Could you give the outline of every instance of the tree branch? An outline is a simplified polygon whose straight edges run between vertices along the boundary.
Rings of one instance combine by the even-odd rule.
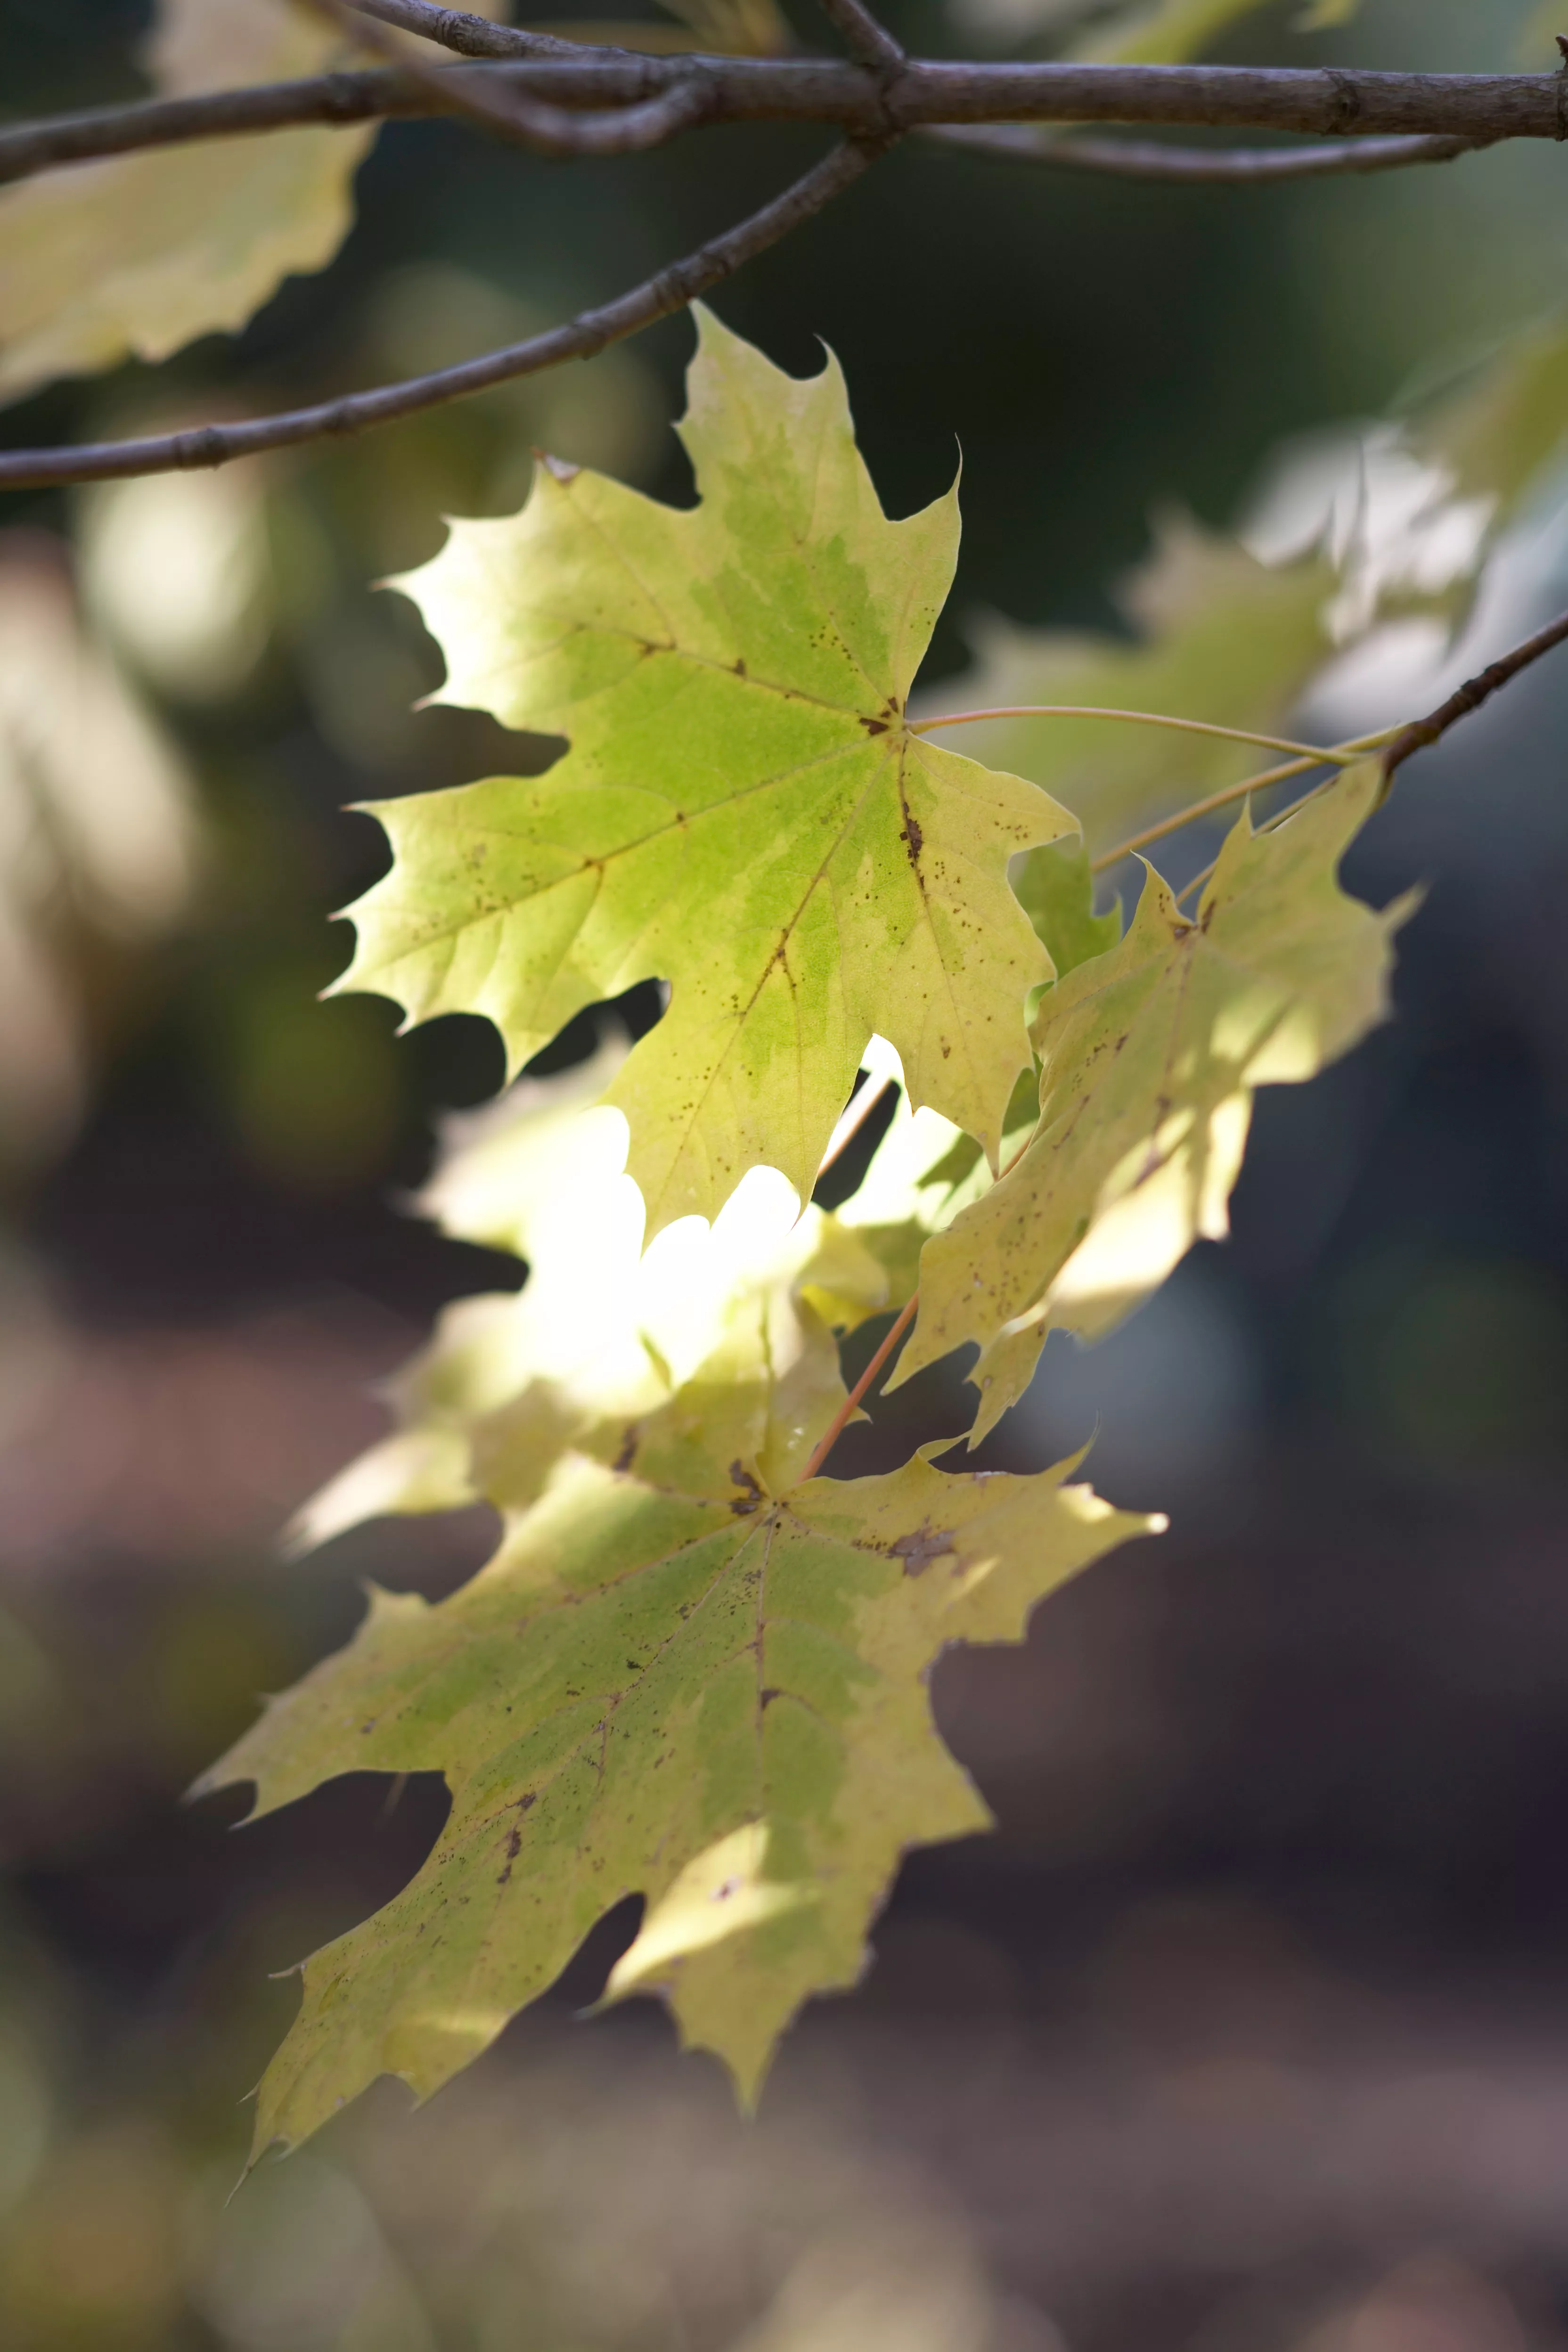
[[[355,13],[401,30],[414,33],[454,52],[474,58],[514,58],[569,50],[578,46],[548,35],[520,30],[466,12],[430,5],[430,0],[351,0]]]
[[[313,406],[228,425],[215,425],[165,435],[71,447],[0,453],[0,489],[27,488],[174,470],[213,467],[260,452],[353,434],[575,359],[585,359],[687,305],[822,209],[858,180],[890,142],[846,142],[760,211],[616,299],[520,343],[448,369]]]
[[[1460,686],[1441,706],[1426,718],[1405,728],[1395,738],[1384,757],[1384,790],[1399,767],[1415,753],[1436,743],[1454,725],[1483,706],[1490,698],[1552,649],[1568,642],[1568,614],[1564,614]]]
[[[0,130],[0,183],[23,179],[56,166],[216,138],[259,133],[305,124],[345,125],[390,117],[429,114],[436,110],[431,99],[395,70],[349,71],[189,98],[153,100],[71,113]]]
[[[1415,165],[1443,163],[1482,151],[1496,142],[1442,134],[1325,142],[1303,149],[1223,149],[1178,147],[1162,142],[1042,136],[1030,126],[928,126],[921,137],[995,158],[1131,179],[1184,184],[1258,184],[1350,174],[1368,174]]]
[[[895,67],[904,62],[905,51],[894,37],[859,0],[820,0],[823,10],[845,43],[851,55],[861,65],[873,69]]]
[[[563,44],[545,53],[430,72],[419,80],[405,66],[95,111],[0,131],[0,178],[15,178],[62,163],[184,141],[286,126],[473,109],[475,86],[521,96],[551,109],[541,141],[556,152],[606,152],[608,110],[682,94],[661,127],[639,128],[631,143],[647,145],[687,124],[766,121],[837,123],[847,135],[871,139],[923,127],[984,125],[1123,121],[1198,128],[1275,130],[1326,137],[1438,139],[1479,146],[1512,138],[1568,138],[1568,81],[1558,76],[1437,76],[1273,68],[906,61],[879,68],[828,58],[654,56]],[[1293,176],[1307,164],[1270,153],[1247,162],[1251,177]],[[1174,166],[1163,152],[1161,176],[1199,177],[1208,158]],[[378,6],[405,9],[412,0],[378,0]]]
[[[316,14],[401,67],[408,80],[426,92],[437,111],[447,101],[481,126],[547,155],[610,155],[641,151],[662,143],[695,123],[706,107],[706,93],[689,78],[678,79],[660,95],[611,110],[576,115],[535,97],[489,71],[459,73],[432,67],[423,57],[406,54],[383,22],[342,0],[303,0]]]

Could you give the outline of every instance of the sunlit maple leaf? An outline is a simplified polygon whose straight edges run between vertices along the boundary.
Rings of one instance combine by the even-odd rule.
[[[608,1094],[631,1124],[629,1171],[646,1198],[650,1233],[689,1212],[712,1217],[749,1166],[772,1165],[805,1198],[870,1036],[880,1033],[899,1052],[912,1096],[975,1136],[994,1159],[1013,1081],[1028,1062],[1024,997],[1051,969],[1005,881],[1011,856],[1078,829],[1045,793],[908,733],[906,698],[952,578],[959,528],[954,493],[901,522],[885,518],[859,455],[838,367],[795,382],[704,313],[682,435],[697,472],[700,503],[676,510],[592,473],[542,465],[521,516],[457,524],[441,556],[406,583],[447,655],[447,701],[486,707],[509,726],[566,735],[572,749],[541,779],[502,778],[377,805],[397,862],[353,910],[360,943],[345,983],[394,995],[416,1020],[459,1009],[492,1017],[517,1067],[585,1003],[658,975],[673,989],[666,1017],[634,1050]]]
[[[688,2043],[717,2052],[753,2099],[781,2032],[806,1996],[855,1984],[866,1965],[868,1928],[907,1849],[986,1828],[989,1811],[932,1723],[928,1674],[946,1644],[1020,1640],[1035,1602],[1098,1556],[1160,1523],[1116,1512],[1061,1475],[945,1475],[920,1457],[889,1476],[771,1489],[757,1469],[770,1412],[765,1382],[721,1357],[647,1423],[618,1433],[615,1461],[566,1454],[536,1506],[510,1518],[500,1553],[475,1580],[440,1604],[377,1592],[357,1637],[268,1709],[202,1786],[253,1780],[264,1812],[347,1770],[442,1771],[453,1793],[451,1814],[429,1858],[401,1895],[304,1963],[301,2011],[260,2087],[256,2147],[300,2139],[384,2072],[426,2095],[487,2047],[515,2011],[546,1989],[597,1918],[627,1894],[647,1898],[641,1932],[612,1976],[608,1995],[662,1990]]]
[[[776,1484],[798,1472],[843,1395],[834,1331],[851,1328],[894,1299],[879,1236],[861,1236],[816,1205],[805,1208],[776,1171],[751,1170],[713,1223],[688,1216],[665,1228],[645,1252],[642,1197],[626,1171],[627,1121],[603,1096],[628,1051],[618,1034],[580,1066],[550,1079],[522,1079],[486,1110],[448,1122],[442,1159],[416,1204],[456,1237],[513,1252],[530,1265],[523,1289],[461,1298],[443,1310],[431,1342],[387,1385],[395,1429],[334,1477],[295,1518],[290,1547],[305,1550],[375,1515],[449,1510],[487,1493],[518,1509],[537,1498],[563,1450],[599,1442],[614,1455],[625,1426],[664,1404],[717,1349],[725,1349],[737,1378],[763,1384],[769,1406],[758,1458],[763,1475]],[[910,1272],[928,1225],[911,1228],[899,1259]]]
[[[1245,814],[1228,837],[1194,920],[1182,914],[1163,880],[1150,868],[1132,923],[1115,950],[1079,965],[1043,998],[1032,1034],[1041,1066],[1039,1123],[1014,1169],[927,1244],[921,1263],[921,1314],[896,1375],[900,1381],[963,1343],[979,1342],[977,1441],[1024,1391],[1051,1328],[1099,1338],[1154,1289],[1198,1237],[1222,1237],[1258,1085],[1307,1080],[1386,1016],[1392,936],[1415,904],[1408,896],[1380,914],[1343,893],[1335,877],[1341,856],[1379,799],[1381,771],[1366,761],[1306,803],[1276,829],[1255,832]]]

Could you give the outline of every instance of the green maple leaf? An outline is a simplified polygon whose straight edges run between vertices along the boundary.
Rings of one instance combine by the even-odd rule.
[[[1416,903],[1408,896],[1380,914],[1344,894],[1335,877],[1341,856],[1379,800],[1381,770],[1366,761],[1307,802],[1277,829],[1256,833],[1245,814],[1229,835],[1194,921],[1151,867],[1131,928],[1115,950],[1080,964],[1043,998],[1032,1033],[1041,1066],[1039,1122],[1016,1165],[923,1249],[919,1319],[897,1371],[900,1381],[962,1343],[980,1343],[975,1444],[1025,1390],[1052,1327],[1099,1338],[1158,1286],[1196,1238],[1223,1236],[1258,1085],[1307,1080],[1386,1016],[1392,936]]]
[[[599,1444],[613,1458],[626,1425],[653,1412],[722,1348],[768,1395],[767,1428],[757,1443],[761,1472],[776,1486],[797,1474],[843,1395],[835,1338],[888,1306],[903,1304],[929,1221],[862,1236],[816,1205],[805,1208],[776,1171],[751,1170],[715,1220],[679,1219],[644,1250],[644,1203],[626,1171],[626,1119],[602,1098],[628,1050],[617,1035],[582,1066],[550,1079],[524,1079],[484,1110],[447,1122],[440,1163],[416,1204],[453,1236],[514,1252],[531,1266],[523,1290],[461,1298],[442,1311],[433,1339],[387,1385],[395,1428],[331,1479],[296,1517],[288,1537],[293,1550],[310,1549],[374,1516],[450,1510],[487,1494],[515,1510],[537,1499],[564,1450]],[[931,1159],[956,1132],[925,1112],[937,1129]],[[890,1264],[907,1285],[892,1296]]]
[[[955,493],[900,522],[886,520],[859,456],[837,365],[797,383],[704,313],[682,432],[701,495],[692,509],[668,509],[594,473],[542,465],[521,516],[457,524],[441,556],[405,584],[447,654],[446,700],[485,707],[509,726],[566,735],[571,750],[542,779],[502,778],[376,806],[396,852],[394,870],[353,908],[359,948],[344,983],[393,995],[415,1020],[458,1010],[489,1014],[519,1066],[585,1003],[657,976],[673,988],[666,1017],[634,1050],[608,1095],[631,1125],[629,1171],[646,1198],[651,1234],[684,1213],[712,1215],[749,1166],[779,1169],[804,1200],[872,1034],[897,1048],[912,1094],[976,1137],[994,1160],[1013,1083],[1028,1061],[1024,998],[1051,970],[1005,880],[1012,855],[1076,831],[1074,821],[1035,787],[930,744],[905,730],[907,696],[952,579],[959,531]]]
[[[1036,849],[1021,861],[1013,881],[1016,892],[1055,966],[1058,981],[1080,963],[1112,949],[1121,935],[1121,911],[1115,908],[1098,915],[1093,911],[1094,880],[1087,848],[1081,840]]]
[[[441,1770],[452,1790],[452,1813],[427,1863],[392,1904],[305,1962],[302,2009],[260,2088],[256,2147],[302,2137],[383,2072],[399,2074],[424,2097],[484,2049],[515,2011],[548,1987],[597,1917],[626,1894],[647,1898],[643,1926],[608,1990],[662,1990],[688,2043],[717,2052],[752,2100],[783,2028],[810,1992],[853,1985],[865,1968],[867,1928],[906,1849],[986,1828],[988,1809],[935,1732],[928,1672],[949,1643],[1017,1641],[1038,1599],[1120,1541],[1161,1524],[1116,1512],[1056,1472],[1035,1477],[943,1475],[921,1457],[888,1477],[803,1483],[774,1495],[758,1473],[771,1405],[757,1351],[742,1339],[640,1427],[615,1433],[615,1461],[568,1453],[532,1508],[510,1517],[500,1552],[473,1581],[441,1604],[377,1592],[357,1637],[279,1700],[201,1786],[254,1780],[264,1812],[347,1770]]]

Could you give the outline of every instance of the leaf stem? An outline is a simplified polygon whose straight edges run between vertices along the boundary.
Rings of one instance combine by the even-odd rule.
[[[920,1306],[920,1293],[917,1287],[870,1360],[808,1461],[803,1478],[816,1476],[837,1439],[912,1322]],[[1001,1167],[997,1182],[1005,1178],[1025,1156],[1035,1130],[1027,1131],[1007,1161]]]
[[[1029,705],[995,707],[943,715],[908,724],[907,731],[917,735],[966,724],[1005,719],[1031,717],[1117,721],[1152,726],[1287,752],[1312,765],[1335,758],[1336,752],[1266,734],[1170,715],[1105,707],[1069,705]]]
[[[1221,808],[1324,764],[1346,765],[1389,742],[1400,730],[1397,726],[1336,746],[1313,752],[1215,792],[1126,839],[1091,862],[1091,871],[1097,874],[1111,867],[1124,857]]]
[[[838,1119],[818,1168],[817,1181],[836,1163],[864,1123],[895,1082],[889,1076],[864,1086],[853,1097]]]
[[[816,1475],[843,1432],[912,1322],[918,1310],[920,1296],[918,1288],[907,1302],[811,1454],[802,1477],[806,1480]]]

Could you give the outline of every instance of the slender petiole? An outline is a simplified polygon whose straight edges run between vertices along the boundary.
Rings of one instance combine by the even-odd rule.
[[[1245,743],[1259,748],[1285,752],[1314,764],[1338,758],[1336,751],[1307,745],[1266,734],[1163,714],[1095,706],[1042,705],[1000,707],[952,713],[908,724],[907,732],[921,734],[961,725],[1009,718],[1086,719],[1148,725],[1186,733]]]
[[[1121,859],[1197,820],[1253,793],[1297,777],[1322,764],[1348,765],[1394,740],[1403,730],[1397,726],[1321,751],[1315,751],[1220,790],[1156,823],[1094,859],[1090,869],[1097,874],[1109,869]]]
[[[919,1290],[911,1295],[810,1456],[802,1477],[809,1479],[816,1475],[844,1430],[886,1364],[899,1342],[911,1324],[919,1308]]]
[[[874,1082],[868,1081],[852,1099],[838,1119],[817,1171],[817,1181],[835,1164],[868,1118],[895,1082],[890,1078],[886,1077]]]

